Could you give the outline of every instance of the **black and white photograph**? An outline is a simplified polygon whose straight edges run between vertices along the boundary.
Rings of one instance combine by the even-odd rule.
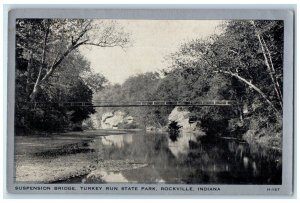
[[[72,185],[80,184],[82,191],[88,185],[93,187],[98,185],[117,184],[129,186],[133,184],[159,185],[161,190],[184,190],[191,185],[200,185],[198,192],[209,190],[220,190],[217,185],[283,185],[283,144],[284,68],[293,68],[284,66],[284,34],[285,24],[283,20],[257,19],[177,20],[74,18],[15,18],[14,112],[13,171],[13,180],[15,184]],[[143,190],[157,190],[152,187],[148,187]],[[183,184],[184,188],[175,187]]]

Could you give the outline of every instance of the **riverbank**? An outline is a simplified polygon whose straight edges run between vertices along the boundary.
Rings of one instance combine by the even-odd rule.
[[[16,153],[15,157],[16,171],[16,182],[35,182],[46,183],[57,182],[77,177],[85,176],[89,174],[98,174],[90,172],[100,170],[115,171],[128,170],[146,166],[142,163],[137,163],[133,160],[104,160],[101,154],[100,154],[92,148],[90,146],[95,138],[105,136],[110,134],[121,135],[129,131],[119,130],[96,130],[98,131],[71,132],[60,134],[50,134],[47,136],[39,136],[35,135],[31,136],[16,136],[15,143]],[[135,132],[137,130],[130,130],[131,132]]]

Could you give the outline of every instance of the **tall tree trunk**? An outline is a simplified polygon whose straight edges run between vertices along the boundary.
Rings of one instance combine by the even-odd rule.
[[[261,37],[262,41],[265,46],[270,62],[271,68],[271,70],[274,76],[275,83],[279,92],[280,98],[281,96],[281,101],[283,100],[282,89],[280,85],[276,76],[276,72],[274,67],[271,54],[269,49],[263,37]]]
[[[267,46],[266,45],[264,42],[264,40],[257,29],[254,21],[250,21],[254,28],[254,30],[258,39],[260,46],[262,50],[266,66],[274,87],[275,92],[278,100],[281,107],[282,109],[283,105],[282,102],[283,100],[281,91],[275,75],[275,70],[272,62],[272,58]]]
[[[26,95],[28,95],[29,96],[31,92],[31,88],[30,88],[32,81],[31,74],[32,76],[33,57],[32,53],[30,53],[30,57],[28,61],[27,68],[27,72],[26,87]]]
[[[43,68],[44,65],[41,66],[38,77],[35,84],[34,88],[30,96],[32,102],[33,101],[34,101],[41,88],[41,86],[53,73],[62,62],[72,51],[80,46],[86,42],[87,40],[81,41],[83,42],[78,42],[81,38],[87,31],[86,29],[84,30],[83,30],[79,36],[73,41],[73,38],[71,44],[64,53],[64,54],[60,56],[60,57],[56,62],[56,59],[55,58],[52,65],[49,69],[46,74],[42,77],[41,76],[41,72]],[[44,46],[45,44],[43,53],[42,64],[45,64],[46,52],[44,52],[46,47],[46,42],[48,35],[48,33],[46,32],[44,44]]]
[[[40,87],[40,83],[42,75],[42,72],[45,67],[46,53],[47,41],[50,29],[50,25],[49,20],[46,19],[45,22],[46,30],[43,43],[42,60],[41,65],[39,69],[38,77],[37,78],[31,95],[30,96],[31,101],[34,101],[39,91]]]

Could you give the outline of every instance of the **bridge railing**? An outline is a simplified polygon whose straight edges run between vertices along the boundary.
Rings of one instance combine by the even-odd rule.
[[[45,107],[49,106],[54,107],[81,107],[87,106],[102,107],[120,107],[125,106],[123,107],[134,106],[226,106],[237,105],[239,104],[235,101],[231,100],[204,100],[195,102],[187,101],[161,101],[157,100],[153,101],[142,100],[134,101],[119,101],[103,100],[99,101],[100,100],[96,101],[89,102],[81,101],[73,101],[51,102],[25,102],[22,104],[37,107]]]

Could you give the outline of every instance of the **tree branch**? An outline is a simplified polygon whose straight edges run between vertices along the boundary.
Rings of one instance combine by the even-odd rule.
[[[85,43],[89,40],[85,40],[81,42],[80,42],[74,46],[74,50],[75,49],[84,44],[87,44]]]
[[[83,28],[79,35],[74,39],[74,36],[71,37],[71,41],[65,52],[57,59],[54,59],[53,63],[52,64],[49,68],[45,75],[41,78],[41,74],[42,70],[40,70],[40,73],[36,82],[34,90],[31,94],[30,98],[33,100],[37,94],[38,90],[43,83],[44,82],[48,79],[59,66],[66,57],[75,49],[82,45],[90,45],[104,47],[111,47],[120,46],[122,47],[126,42],[127,44],[127,40],[122,38],[118,38],[119,32],[117,36],[113,36],[111,37],[113,31],[115,31],[111,28],[108,29],[109,32],[105,33],[104,36],[106,38],[101,37],[101,39],[99,43],[89,42],[89,38],[83,39],[82,39],[85,34],[90,30],[91,30],[90,26],[92,21],[88,21],[85,26],[82,26]],[[43,51],[42,64],[46,63],[45,62],[45,54]],[[47,38],[48,32],[46,32],[46,37],[44,38]],[[42,65],[41,69],[44,66]],[[108,39],[108,41],[105,40]]]
[[[55,70],[61,63],[65,58],[74,48],[74,46],[72,45],[70,46],[69,47],[59,59],[59,60],[55,62],[46,74],[41,80],[41,83],[48,79],[52,74]]]
[[[230,75],[233,77],[234,77],[245,83],[252,88],[261,95],[264,99],[272,108],[275,111],[276,115],[276,116],[281,117],[281,115],[279,111],[278,110],[268,98],[269,97],[265,94],[256,86],[242,77],[240,76],[236,73],[230,72],[232,71],[226,71],[221,70],[217,71],[213,71],[217,73],[222,73]]]
[[[61,57],[60,57],[58,61],[54,62],[52,66],[51,66],[49,70],[46,74],[41,81],[42,82],[48,79],[52,74],[55,70],[60,64],[69,53],[80,46],[81,45],[88,41],[86,40],[85,40],[82,42],[78,43],[78,42],[88,30],[88,25],[89,27],[90,23],[89,21],[83,30],[75,40],[72,40],[71,44]]]
[[[109,43],[111,44],[100,42],[98,43],[86,42],[83,44],[88,45],[102,47],[114,47],[119,46],[123,48],[123,45],[122,44],[114,43]]]

